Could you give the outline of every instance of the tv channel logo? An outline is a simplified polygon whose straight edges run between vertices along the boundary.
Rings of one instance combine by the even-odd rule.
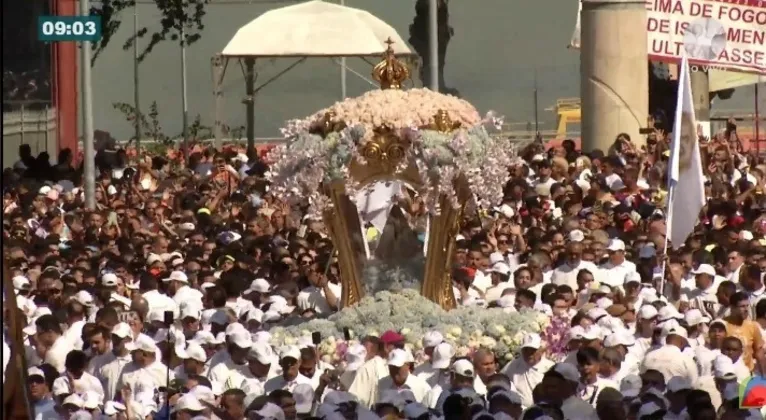
[[[741,408],[761,408],[766,406],[766,378],[762,376],[753,376],[741,382],[739,386],[739,403]]]

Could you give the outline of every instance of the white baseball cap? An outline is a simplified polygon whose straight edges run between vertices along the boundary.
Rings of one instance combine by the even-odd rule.
[[[401,367],[410,362],[406,351],[401,349],[395,349],[389,354],[388,361],[389,366]]]
[[[521,344],[521,348],[531,348],[537,350],[542,346],[542,340],[539,334],[530,333],[525,335]]]
[[[580,242],[584,241],[585,237],[584,233],[580,230],[577,229],[570,231],[568,235],[568,238],[570,242]]]
[[[83,399],[80,395],[76,394],[72,394],[67,397],[63,400],[62,406],[68,405],[72,405],[78,408],[82,408],[84,404],[84,400]]]
[[[553,371],[561,375],[565,379],[571,382],[575,382],[579,383],[581,377],[577,367],[569,363],[558,363],[553,367]]]
[[[644,320],[656,318],[659,314],[657,308],[652,305],[643,305],[639,310],[639,311],[638,315],[639,319],[646,319]]]
[[[156,344],[152,339],[147,336],[143,335],[139,335],[135,340],[130,341],[125,344],[125,348],[131,352],[140,350],[145,352],[157,354],[159,349],[157,348]]]
[[[14,289],[17,290],[27,289],[27,290],[31,288],[31,283],[29,279],[27,277],[19,275],[20,276],[14,276],[12,280]]]
[[[281,350],[279,355],[279,359],[282,360],[286,358],[292,358],[296,360],[301,360],[301,353],[300,349],[296,346],[287,346]]]
[[[206,406],[201,403],[194,395],[190,393],[186,393],[181,395],[178,399],[175,406],[173,407],[172,412],[187,411],[202,411],[206,409]]]
[[[698,269],[692,269],[691,274],[697,276],[695,275],[705,274],[714,277],[716,276],[716,272],[713,266],[712,266],[708,264],[700,264],[697,268]]]
[[[173,271],[169,276],[169,277],[163,279],[164,282],[177,281],[184,283],[188,283],[188,277],[184,272],[180,271]]]
[[[112,273],[106,273],[102,275],[101,280],[102,285],[108,287],[113,287],[117,286],[119,279],[119,278],[116,274]]]
[[[666,388],[668,392],[677,392],[685,390],[689,390],[693,389],[691,382],[687,378],[679,376],[673,376],[668,382]]]
[[[230,342],[240,348],[244,349],[248,349],[252,347],[253,343],[252,344],[251,334],[247,331],[237,331],[232,334],[228,336]]]
[[[436,331],[429,331],[424,334],[422,341],[423,347],[427,348],[430,347],[435,347],[444,341],[444,337],[440,332]]]
[[[567,332],[568,340],[582,340],[585,333],[585,329],[582,326],[578,325],[575,326],[570,328],[568,334]]]
[[[271,290],[271,284],[267,280],[263,278],[256,278],[250,285],[246,292],[250,292],[267,293]]]
[[[247,328],[244,327],[241,323],[235,322],[227,325],[225,329],[225,334],[228,338],[229,337],[238,332],[248,332]]]
[[[163,260],[161,256],[155,253],[151,253],[147,256],[146,265],[150,266],[158,262],[163,262]]]
[[[94,299],[92,295],[88,292],[84,290],[78,292],[73,296],[73,300],[86,307],[90,307],[94,305]]]
[[[607,316],[608,316],[608,314],[605,309],[600,307],[596,307],[588,311],[587,314],[588,318],[589,318],[595,322],[596,322],[601,318]],[[607,306],[607,307],[612,305],[611,304]]]
[[[121,322],[114,326],[111,332],[112,335],[115,335],[121,338],[125,338],[131,336],[132,331],[131,330],[130,326],[126,323],[125,322]]]
[[[475,377],[475,370],[473,364],[469,360],[465,359],[461,359],[454,362],[450,367],[450,371],[457,375],[469,378]]]
[[[592,325],[585,329],[581,337],[586,340],[603,340],[603,332],[601,328],[597,325]]]
[[[727,380],[736,379],[736,374],[733,361],[727,356],[719,353],[713,361],[713,373],[715,378]]]
[[[671,320],[680,320],[684,319],[683,315],[672,305],[666,305],[661,308],[658,313],[659,315],[659,322],[665,322]]]
[[[176,347],[175,351],[177,356],[181,359],[190,359],[198,361],[202,363],[207,363],[207,355],[205,351],[199,344],[193,343],[189,343],[185,349],[181,347]]]
[[[295,407],[298,414],[307,414],[311,413],[313,407],[314,399],[314,391],[313,387],[309,384],[302,383],[297,385],[292,391],[293,397],[295,401]]]
[[[497,262],[490,268],[489,272],[494,272],[505,275],[509,275],[511,271],[511,270],[507,263],[503,262]]]
[[[195,320],[200,320],[202,315],[203,308],[194,300],[190,300],[181,303],[179,310],[180,310],[180,317],[182,320],[187,318],[191,318]]]
[[[622,379],[620,383],[620,391],[624,398],[634,398],[638,396],[641,392],[642,386],[642,380],[640,376],[633,374],[629,374]]]
[[[669,323],[663,326],[661,333],[662,338],[666,338],[671,335],[675,335],[683,338],[688,340],[688,335],[686,330],[675,322]]]
[[[635,337],[627,330],[623,329],[614,332],[610,334],[605,338],[604,343],[604,347],[614,347],[620,345],[627,346],[631,346],[635,344]]]
[[[259,362],[264,365],[269,365],[276,362],[276,356],[272,348],[268,343],[260,342],[254,342],[250,349],[248,353],[248,357]]]
[[[609,251],[625,251],[625,243],[621,240],[616,238],[610,240],[606,248]]]
[[[263,321],[264,315],[263,311],[257,308],[252,308],[247,312],[246,322],[250,322],[252,321],[260,323],[264,322]]]
[[[695,326],[701,323],[706,323],[710,321],[709,317],[705,317],[699,309],[689,309],[684,315],[684,321],[687,326]]]
[[[453,346],[446,342],[442,342],[437,345],[434,349],[431,361],[433,368],[438,369],[445,369],[449,367],[452,359],[454,357],[455,353]]]

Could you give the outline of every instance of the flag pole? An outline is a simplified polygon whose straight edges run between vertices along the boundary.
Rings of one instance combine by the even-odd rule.
[[[669,185],[667,198],[665,220],[666,218],[666,228],[662,262],[660,276],[661,274],[660,285],[657,291],[658,298],[664,296],[664,291],[666,280],[666,274],[668,255],[669,239],[672,221],[672,208],[673,210],[672,201],[674,196],[675,187],[672,183],[672,180],[668,179]]]

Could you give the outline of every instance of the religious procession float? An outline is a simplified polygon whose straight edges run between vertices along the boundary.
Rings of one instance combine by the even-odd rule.
[[[404,83],[410,79],[410,69],[396,58],[390,44],[382,60],[371,72],[381,89],[343,100],[306,118],[289,122],[283,131],[288,143],[270,152],[272,192],[308,203],[312,215],[323,218],[336,249],[342,287],[341,310],[327,319],[317,319],[295,326],[271,328],[272,336],[279,346],[294,344],[318,331],[322,336],[319,352],[326,361],[341,362],[347,346],[367,335],[377,335],[387,330],[397,330],[407,338],[407,347],[418,355],[424,332],[438,330],[457,350],[457,355],[467,355],[481,347],[492,349],[500,358],[511,359],[526,332],[539,332],[547,326],[548,319],[536,311],[510,313],[503,309],[456,305],[452,282],[454,248],[462,219],[499,204],[509,177],[508,166],[516,156],[509,141],[497,135],[502,121],[491,113],[484,117],[466,100],[425,89],[404,89]]]

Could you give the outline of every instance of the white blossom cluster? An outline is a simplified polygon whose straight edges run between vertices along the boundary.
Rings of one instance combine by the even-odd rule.
[[[538,333],[548,324],[549,318],[536,311],[526,311],[518,313],[507,313],[500,309],[491,309],[475,307],[461,307],[451,311],[445,311],[441,307],[421,296],[416,290],[405,289],[395,293],[385,291],[364,298],[355,306],[346,308],[327,319],[318,319],[296,326],[284,328],[276,327],[270,331],[277,346],[296,344],[304,337],[310,337],[313,332],[319,332],[323,339],[317,349],[324,360],[333,364],[341,361],[348,345],[344,339],[344,328],[348,329],[354,342],[368,335],[379,335],[388,330],[399,331],[406,339],[406,347],[416,353],[422,350],[422,336],[428,331],[438,331],[444,335],[446,341],[455,346],[457,355],[468,355],[479,348],[491,348],[502,362],[512,359],[517,352],[525,334]]]

